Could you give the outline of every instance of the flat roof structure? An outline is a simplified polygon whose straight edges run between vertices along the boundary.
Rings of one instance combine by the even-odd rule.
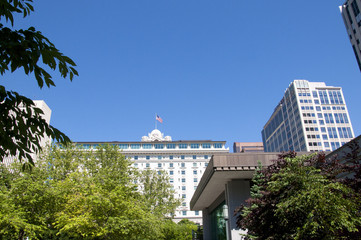
[[[210,206],[215,199],[224,192],[224,189],[227,182],[236,179],[244,179],[248,180],[252,179],[254,173],[260,161],[263,167],[271,165],[273,160],[277,160],[279,153],[256,153],[232,153],[213,155],[190,202],[191,209],[196,210],[201,210]]]
[[[236,222],[236,218],[234,215],[234,210],[244,203],[250,196],[251,180],[260,162],[263,168],[272,164],[274,160],[278,160],[279,152],[246,152],[244,153],[222,153],[213,155],[206,169],[190,202],[190,208],[194,211],[202,211],[204,235],[204,240],[212,240],[225,239],[238,240],[242,239],[242,230],[238,229]],[[311,152],[299,152],[298,155],[309,154]]]

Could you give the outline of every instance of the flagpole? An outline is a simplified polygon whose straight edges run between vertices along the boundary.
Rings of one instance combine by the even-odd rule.
[[[155,115],[155,129],[157,129],[157,119],[156,121],[157,112]]]

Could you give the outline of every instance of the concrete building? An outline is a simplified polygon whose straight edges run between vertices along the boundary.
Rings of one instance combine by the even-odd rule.
[[[261,142],[234,142],[233,147],[233,151],[234,153],[249,152],[264,152],[263,143]]]
[[[236,218],[233,211],[242,204],[250,197],[250,183],[256,169],[260,160],[263,167],[271,165],[273,160],[278,159],[278,153],[230,153],[228,154],[214,155],[205,171],[197,189],[194,194],[190,203],[191,210],[198,211],[202,211],[203,215],[204,240],[238,240],[242,239],[241,235],[242,231],[236,227]]]
[[[349,38],[356,58],[360,70],[361,72],[361,47],[360,43],[361,39],[361,13],[360,15],[361,0],[347,0],[343,5],[339,7],[346,29]]]
[[[189,204],[191,198],[194,192],[197,187],[207,165],[212,156],[229,152],[229,149],[225,147],[225,141],[197,140],[186,140],[172,141],[171,136],[165,136],[157,128],[146,136],[143,136],[139,142],[77,142],[83,149],[93,149],[102,144],[110,144],[119,146],[125,156],[134,161],[133,166],[141,170],[146,169],[153,169],[159,171],[163,170],[169,174],[170,182],[173,186],[176,193],[176,197],[182,200],[182,205],[176,211],[174,219],[177,222],[184,218],[186,218],[197,223],[202,224],[202,215],[200,211],[191,211]]]
[[[47,104],[42,100],[33,100],[34,103],[37,108],[39,108],[43,111],[43,115],[42,116],[45,121],[49,124],[50,124],[51,114],[52,111],[51,110]],[[45,147],[51,143],[51,138],[48,136],[46,136],[40,139],[41,143],[39,144],[43,147]],[[3,163],[4,165],[8,165],[14,161],[14,160],[18,160],[16,156],[10,156],[3,159]],[[33,152],[32,157],[35,161],[37,157],[35,153],[34,154]]]
[[[306,80],[294,80],[286,90],[284,96],[274,110],[272,115],[263,128],[262,133],[263,144],[265,152],[279,152],[293,150],[298,152],[305,151],[332,151],[338,148],[354,138],[354,133],[344,97],[341,87],[328,86],[323,82],[310,82]]]
[[[236,227],[236,216],[233,215],[235,209],[245,202],[250,196],[250,192],[251,180],[260,161],[263,167],[271,165],[275,159],[278,159],[278,153],[249,153],[234,153],[214,155],[211,159],[195,192],[190,203],[191,210],[196,211],[202,211],[203,217],[204,240],[238,240],[242,239],[241,233],[245,233]],[[335,157],[345,161],[361,161],[361,136],[357,137],[343,146],[332,152],[327,155],[325,159],[331,159]],[[301,152],[297,155],[310,154],[307,152]],[[351,173],[346,176],[353,176]]]

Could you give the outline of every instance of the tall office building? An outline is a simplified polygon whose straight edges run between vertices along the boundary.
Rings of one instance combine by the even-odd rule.
[[[358,65],[361,71],[361,47],[360,43],[361,39],[361,15],[359,5],[361,8],[361,0],[347,0],[343,5],[339,7],[350,41],[352,45],[353,50],[357,60]]]
[[[279,152],[292,150],[299,151],[332,151],[354,138],[354,134],[351,123],[346,104],[341,87],[326,86],[325,82],[310,82],[306,80],[294,80],[286,90],[284,95],[280,102],[276,107],[272,115],[263,128],[262,135],[265,152]]]
[[[105,144],[110,144],[119,146],[125,156],[133,161],[133,166],[140,170],[151,169],[158,171],[166,171],[169,175],[171,183],[176,193],[176,198],[182,199],[182,203],[175,213],[174,220],[179,221],[184,218],[189,219],[197,223],[202,224],[202,219],[201,212],[197,211],[190,211],[190,201],[197,186],[212,155],[223,153],[228,153],[229,149],[225,147],[225,141],[195,140],[186,141],[186,140],[175,141],[169,136],[164,136],[157,128],[147,135],[142,137],[140,142],[76,142],[84,149],[95,149],[98,145]]]

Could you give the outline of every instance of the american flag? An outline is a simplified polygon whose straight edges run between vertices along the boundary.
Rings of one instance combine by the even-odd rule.
[[[163,123],[163,119],[157,115],[156,116],[156,120],[160,122],[161,123]]]

